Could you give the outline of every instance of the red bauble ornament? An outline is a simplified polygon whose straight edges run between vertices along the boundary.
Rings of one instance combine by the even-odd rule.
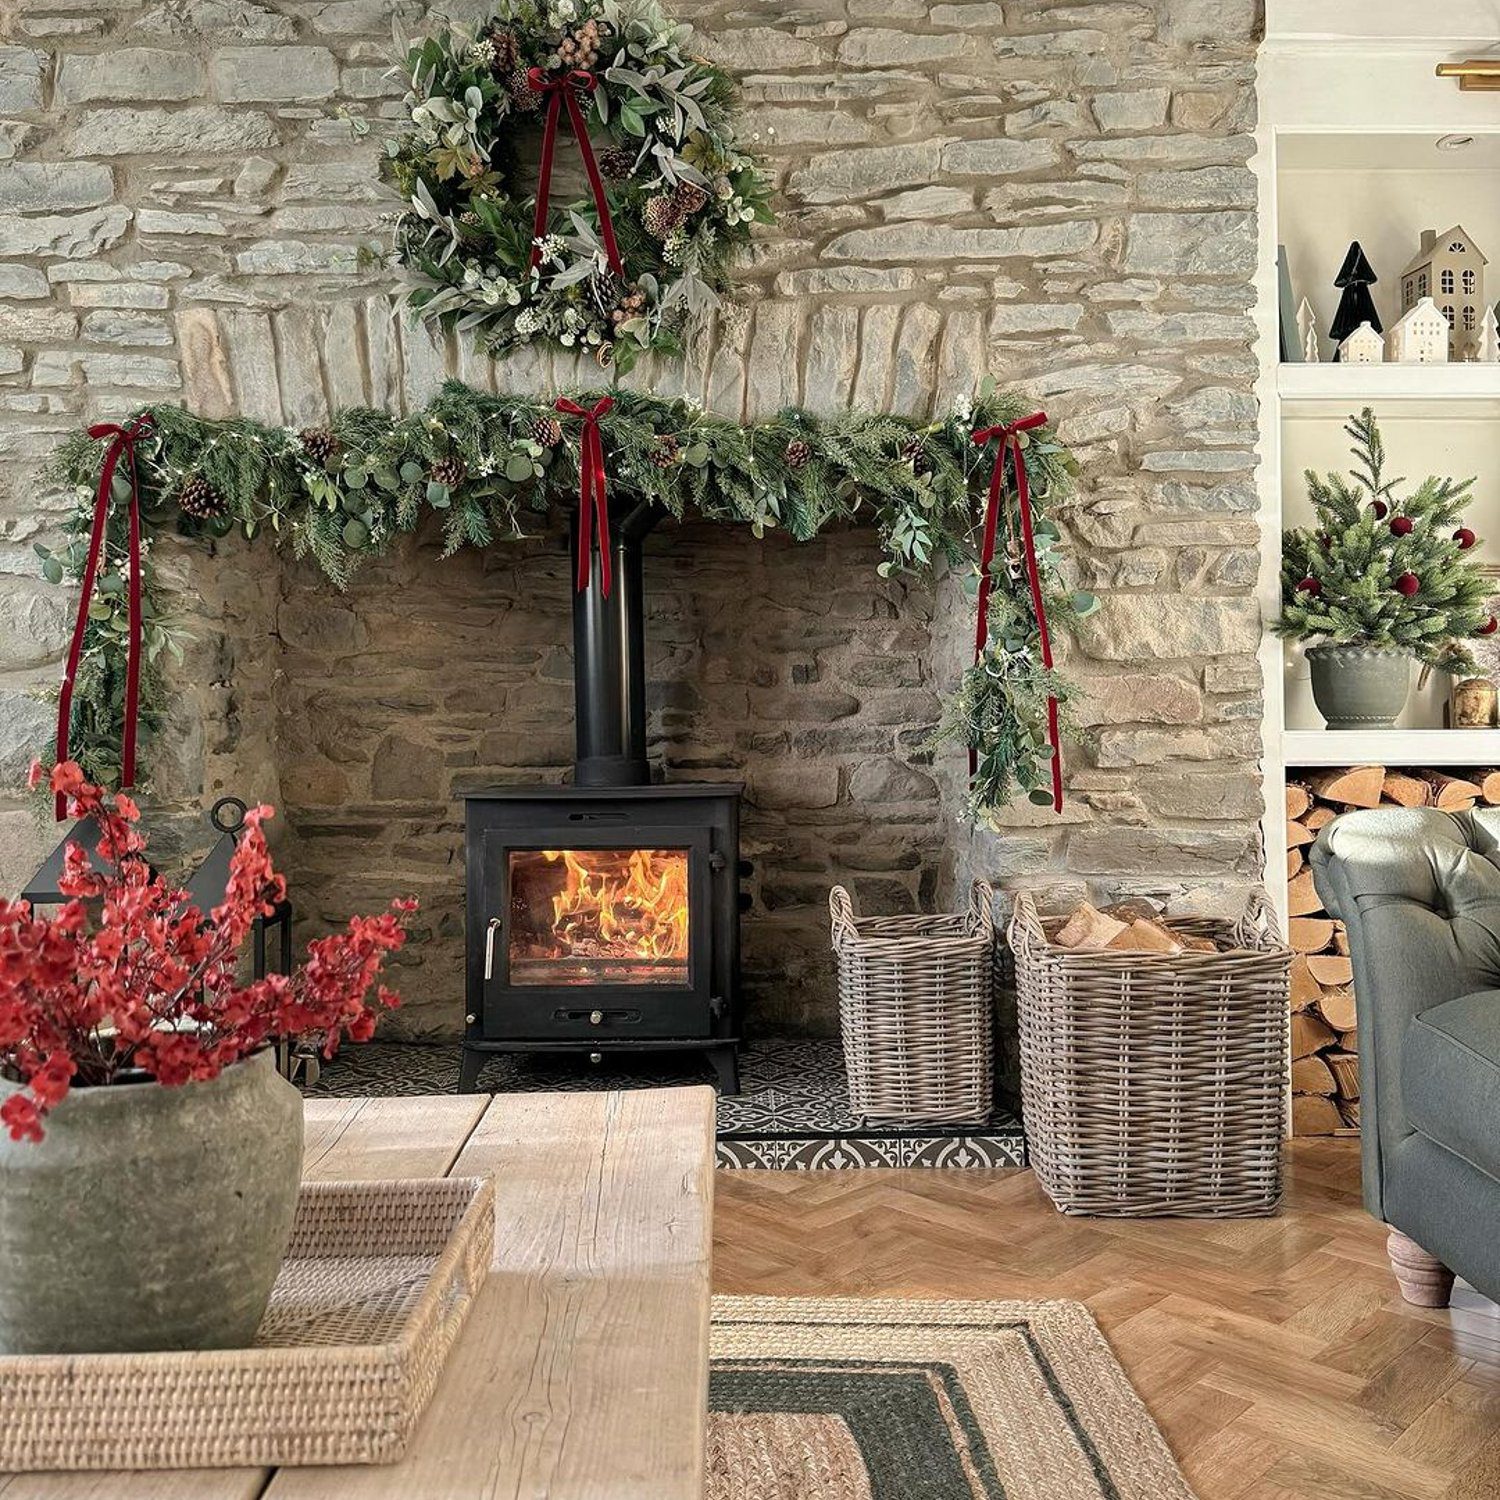
[[[1308,576],[1296,584],[1296,591],[1306,593],[1313,596],[1319,595],[1323,589],[1321,583],[1316,577]]]
[[[1411,518],[1404,516],[1396,516],[1389,521],[1389,529],[1394,536],[1401,537],[1409,535],[1414,528],[1414,523]]]
[[[1378,499],[1370,501],[1370,507],[1374,512],[1377,519],[1384,519],[1388,513],[1388,507],[1386,503]]]
[[[1476,631],[1476,635],[1481,636],[1487,636],[1495,633],[1500,626],[1500,620],[1497,620],[1495,616],[1491,615],[1484,624]]]
[[[1320,534],[1318,539],[1320,547],[1326,552],[1332,546],[1332,537],[1328,534]]]
[[[1477,539],[1475,533],[1467,527],[1462,527],[1453,533],[1452,539],[1456,542],[1460,550],[1466,550],[1472,547]]]
[[[1422,583],[1416,574],[1409,572],[1405,572],[1396,579],[1394,587],[1397,592],[1408,597],[1413,596],[1419,592]]]

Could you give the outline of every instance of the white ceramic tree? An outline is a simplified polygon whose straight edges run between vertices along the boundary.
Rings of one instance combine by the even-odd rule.
[[[1500,328],[1494,308],[1490,307],[1486,309],[1481,325],[1478,357],[1480,362],[1489,363],[1500,362]]]
[[[1319,362],[1320,356],[1316,317],[1308,299],[1304,297],[1301,301],[1297,313],[1297,322],[1302,349],[1304,362],[1314,363]]]

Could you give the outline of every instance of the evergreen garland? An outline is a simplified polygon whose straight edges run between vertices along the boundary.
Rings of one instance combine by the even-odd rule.
[[[345,587],[362,557],[383,551],[432,512],[441,517],[446,554],[523,537],[527,516],[578,504],[577,427],[565,420],[562,442],[549,446],[551,403],[518,396],[490,396],[451,380],[425,410],[400,418],[360,407],[339,411],[327,427],[302,432],[243,419],[209,420],[172,405],[154,407],[155,426],[136,446],[146,551],[142,725],[158,727],[165,695],[161,657],[178,650],[153,584],[148,534],[169,525],[188,535],[268,534]],[[758,537],[776,526],[805,541],[837,519],[876,526],[886,553],[880,576],[927,573],[940,561],[961,570],[971,596],[977,591],[980,531],[995,449],[972,444],[972,430],[1017,419],[1031,408],[986,379],[978,393],[935,423],[849,411],[824,419],[794,408],[750,426],[711,415],[689,401],[620,390],[601,424],[611,499],[627,507],[650,501],[671,514],[747,524]],[[967,811],[980,818],[1026,792],[1047,801],[1046,699],[1050,692],[1066,707],[1072,687],[1043,668],[1022,558],[1002,549],[995,559],[988,648],[949,701],[932,739],[973,749],[979,760]],[[110,783],[118,776],[127,616],[124,590],[125,506],[111,508],[102,583],[90,604],[83,670],[76,686],[72,743],[88,776]],[[1042,576],[1054,629],[1064,629],[1096,602],[1061,586],[1054,550],[1060,536],[1047,510],[1068,492],[1077,464],[1047,428],[1024,434]],[[38,545],[44,573],[53,583],[76,582],[82,573],[103,447],[80,430],[65,441],[49,466],[51,478],[77,487],[70,544],[56,553]],[[222,503],[222,513],[200,518],[182,510],[183,492],[205,483]]]
[[[1484,603],[1491,587],[1476,564],[1465,557],[1478,539],[1460,522],[1474,481],[1429,477],[1403,499],[1397,492],[1406,480],[1385,476],[1385,449],[1373,411],[1368,407],[1346,424],[1354,460],[1352,475],[1304,473],[1316,517],[1313,525],[1284,531],[1282,571],[1283,609],[1274,629],[1290,639],[1398,648],[1431,665],[1458,672],[1472,669],[1472,660],[1462,640],[1495,629]]]

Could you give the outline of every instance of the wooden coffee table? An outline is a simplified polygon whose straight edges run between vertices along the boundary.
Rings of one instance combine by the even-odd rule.
[[[590,1093],[309,1100],[304,1175],[319,1180],[490,1175],[496,1184],[496,1250],[493,1266],[404,1461],[382,1466],[0,1476],[3,1500],[416,1500],[698,1500],[703,1490],[715,1094],[707,1087]]]

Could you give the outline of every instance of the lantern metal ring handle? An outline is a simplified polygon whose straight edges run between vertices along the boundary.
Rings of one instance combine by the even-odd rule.
[[[224,834],[235,835],[242,829],[248,808],[247,804],[241,799],[231,794],[217,800],[209,811],[209,820],[217,831]],[[231,816],[225,818],[226,809]]]

